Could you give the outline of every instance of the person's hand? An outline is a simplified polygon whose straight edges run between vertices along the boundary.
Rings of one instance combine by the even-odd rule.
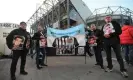
[[[104,36],[105,38],[109,38],[111,36],[109,34],[105,34]]]
[[[40,38],[44,38],[44,36],[40,36]]]
[[[26,45],[26,48],[29,49],[31,47],[28,45]]]
[[[88,43],[90,44],[94,44],[95,42],[95,40],[89,40]]]
[[[18,48],[18,46],[14,45],[12,49],[10,50],[14,50]]]
[[[98,39],[98,38],[99,37],[93,36],[95,40]]]

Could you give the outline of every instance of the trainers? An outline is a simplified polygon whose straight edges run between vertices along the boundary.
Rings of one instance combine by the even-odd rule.
[[[97,65],[101,65],[98,63],[94,64]]]
[[[29,73],[25,71],[21,71],[20,74],[25,75],[27,75]]]
[[[126,79],[128,76],[128,75],[126,71],[121,71],[122,77],[123,75]]]
[[[100,69],[104,69],[104,66],[102,64],[100,67],[102,68]]]
[[[112,72],[114,70],[112,69],[107,68],[105,71],[106,72]]]
[[[39,70],[43,68],[44,67],[42,67],[38,65],[37,64],[37,69],[39,69]]]

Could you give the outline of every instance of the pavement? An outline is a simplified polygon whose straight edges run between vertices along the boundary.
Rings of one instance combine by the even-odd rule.
[[[133,67],[129,66],[126,65],[127,70],[128,68],[129,78],[125,78],[120,74],[119,70],[119,66],[115,58],[113,59],[113,63],[114,67],[113,72],[108,73],[101,69],[100,68],[99,66],[95,66],[95,57],[91,57],[87,56],[86,61],[87,61],[85,65],[85,57],[83,56],[55,56],[53,57],[48,57],[47,60],[48,67],[44,67],[43,69],[39,70],[37,70],[35,63],[35,59],[31,59],[30,57],[27,57],[26,70],[27,72],[28,70],[28,75],[24,76],[19,74],[20,59],[18,62],[16,74],[17,80],[133,80],[133,75],[132,77],[133,71]],[[10,80],[10,75],[9,73],[10,69],[11,59],[4,59],[0,60],[0,80]],[[106,67],[106,59],[104,56],[104,64]]]

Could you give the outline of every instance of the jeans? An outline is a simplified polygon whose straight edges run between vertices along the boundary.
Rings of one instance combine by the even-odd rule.
[[[45,48],[36,48],[37,55],[36,56],[36,62],[37,66],[43,64],[44,64],[45,56],[46,56],[46,52]]]
[[[133,45],[123,45],[125,57],[126,62],[129,64],[129,63],[132,64],[133,64]]]
[[[121,51],[120,44],[118,43],[116,44],[104,43],[104,48],[107,56],[108,68],[111,69],[113,68],[112,62],[111,49],[112,47],[116,55],[117,60],[120,66],[120,71],[125,71],[126,69],[125,70],[123,59],[121,55]]]
[[[129,64],[129,45],[125,45],[123,46],[125,59],[128,64]]]
[[[133,45],[131,46],[129,46],[129,56],[130,64],[132,64],[133,66]]]

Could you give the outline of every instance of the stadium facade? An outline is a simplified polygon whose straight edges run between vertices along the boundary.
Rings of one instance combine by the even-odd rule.
[[[36,32],[37,26],[39,24],[43,26],[44,28],[49,27],[57,28],[61,29],[65,29],[71,26],[77,25],[83,23],[85,24],[86,20],[92,13],[85,3],[81,0],[44,0],[43,4],[39,7],[36,11],[27,22],[27,24],[28,24],[30,28],[30,32],[32,33]]]
[[[105,16],[110,15],[108,16],[112,16],[112,19],[120,23],[121,27],[123,25],[126,20],[127,20],[131,23],[129,24],[133,24],[133,11],[127,8],[119,6],[108,6],[110,7],[105,7],[97,9],[95,9],[88,19],[86,21],[87,25],[90,26],[90,24],[96,24],[96,25],[99,29],[103,26],[105,22],[104,21]]]

